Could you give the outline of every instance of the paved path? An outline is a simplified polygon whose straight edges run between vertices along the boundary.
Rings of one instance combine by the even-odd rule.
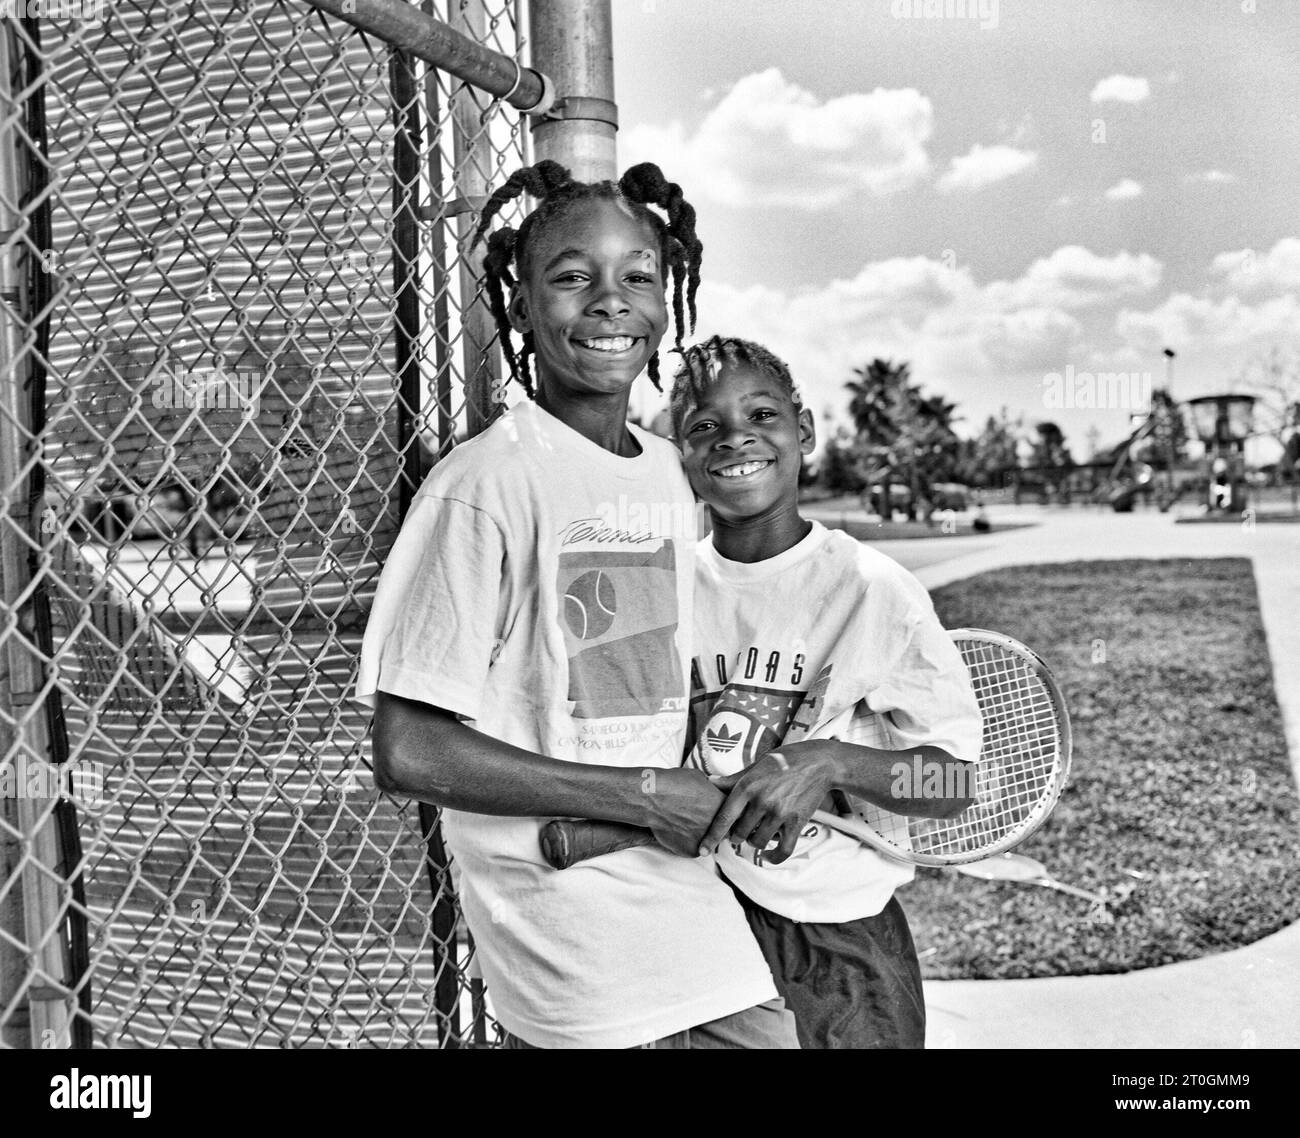
[[[1249,946],[1187,962],[1119,975],[1024,980],[927,982],[928,1046],[971,1048],[1268,1048],[1300,1046],[1300,923]],[[928,589],[1008,565],[1081,560],[1242,556],[1252,561],[1292,766],[1300,784],[1300,524],[1177,524],[1170,514],[1023,508],[1002,513],[989,511],[996,530],[988,536],[878,542],[875,547],[912,569]],[[1040,525],[997,534],[998,518],[1037,516]]]

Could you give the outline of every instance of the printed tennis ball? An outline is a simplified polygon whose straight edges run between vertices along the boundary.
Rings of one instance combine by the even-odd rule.
[[[616,614],[617,600],[613,582],[609,574],[600,570],[591,570],[574,579],[568,587],[563,599],[563,607],[566,621],[572,634],[582,640],[594,639],[604,634],[612,624]]]

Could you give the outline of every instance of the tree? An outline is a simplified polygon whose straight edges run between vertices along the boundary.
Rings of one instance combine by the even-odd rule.
[[[915,518],[920,500],[932,501],[931,484],[951,478],[958,462],[960,441],[951,425],[956,406],[939,395],[923,396],[920,387],[910,379],[910,365],[876,358],[864,368],[853,369],[856,378],[845,385],[851,394],[849,410],[857,435],[856,455],[861,475],[867,485],[881,487],[880,512],[887,517],[892,513],[890,484],[903,483],[909,487],[908,517]]]
[[[849,413],[858,434],[874,442],[889,442],[897,432],[890,413],[891,394],[897,387],[909,385],[910,365],[905,362],[897,365],[877,358],[865,368],[854,368],[856,380],[845,384],[851,394]]]
[[[1300,476],[1294,464],[1300,453],[1300,349],[1276,346],[1249,362],[1239,375],[1238,384],[1244,392],[1256,396],[1255,416],[1261,430],[1271,436],[1283,450],[1284,457],[1278,471],[1294,480]]]
[[[863,465],[860,445],[856,437],[842,428],[826,444],[818,465],[818,473],[820,484],[833,493],[859,493],[867,486],[862,469]]]
[[[1067,446],[1063,432],[1055,422],[1045,421],[1038,424],[1036,429],[1038,437],[1035,441],[1031,463],[1040,473],[1045,483],[1054,488],[1059,497],[1069,497],[1064,491],[1066,481],[1075,464]]]
[[[1023,431],[1023,419],[1011,420],[1005,405],[997,417],[990,415],[979,437],[974,441],[972,482],[982,487],[998,487],[1004,484],[1006,476],[1018,468],[1017,448],[1019,439]]]

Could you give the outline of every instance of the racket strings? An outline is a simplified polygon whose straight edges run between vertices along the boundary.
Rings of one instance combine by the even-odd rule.
[[[1035,827],[1053,803],[1063,777],[1062,728],[1058,706],[1051,689],[1030,661],[1001,645],[979,640],[957,640],[983,717],[983,736],[979,763],[976,767],[972,806],[954,819],[910,818],[859,801],[854,812],[891,847],[919,858],[953,859],[978,852],[983,855],[1014,843],[1018,836]],[[870,712],[854,718],[848,741],[895,750],[895,746],[883,717]]]
[[[985,722],[973,806],[954,819],[913,819],[909,828],[913,851],[935,855],[959,854],[1014,840],[1014,836],[1034,823],[1051,802],[1061,764],[1061,728],[1056,700],[1032,663],[996,644],[977,641],[958,642]]]

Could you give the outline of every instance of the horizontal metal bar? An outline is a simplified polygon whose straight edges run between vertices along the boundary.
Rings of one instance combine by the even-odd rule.
[[[521,67],[514,58],[486,48],[403,0],[305,0],[308,4],[337,17],[365,32],[371,33],[477,88],[505,101],[525,113],[544,115],[555,101],[555,86],[545,75],[533,69]]]
[[[452,218],[463,214],[479,212],[487,200],[487,195],[472,195],[468,197],[458,196],[438,205],[428,205],[419,207],[417,214],[420,220],[429,221]]]

